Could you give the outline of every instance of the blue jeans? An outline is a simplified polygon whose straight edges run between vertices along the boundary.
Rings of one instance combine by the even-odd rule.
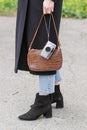
[[[42,94],[49,94],[54,93],[55,89],[55,83],[57,83],[61,81],[62,79],[61,72],[58,70],[57,70],[55,75],[44,75],[46,76],[40,75],[39,78],[39,93]]]

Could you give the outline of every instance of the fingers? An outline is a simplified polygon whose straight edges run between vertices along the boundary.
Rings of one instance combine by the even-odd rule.
[[[52,1],[44,1],[43,4],[43,13],[45,14],[49,14],[54,11],[54,2]]]
[[[54,11],[53,7],[44,7],[43,10],[44,15],[45,14],[49,14]]]
[[[44,8],[43,13],[45,14],[49,14],[53,11],[49,8]]]

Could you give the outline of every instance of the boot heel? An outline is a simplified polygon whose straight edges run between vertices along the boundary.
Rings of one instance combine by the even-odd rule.
[[[51,118],[52,116],[52,108],[50,108],[47,112],[42,115],[46,118]]]
[[[64,105],[63,100],[58,100],[56,103],[56,108],[64,108]]]

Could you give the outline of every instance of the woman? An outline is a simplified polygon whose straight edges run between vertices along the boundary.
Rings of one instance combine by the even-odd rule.
[[[17,21],[16,28],[16,37],[15,56],[15,73],[19,72],[17,71],[19,70],[28,71],[32,74],[38,75],[39,77],[39,91],[36,95],[35,101],[30,110],[26,113],[20,116],[19,115],[19,119],[24,120],[35,120],[42,115],[48,118],[52,117],[52,108],[51,103],[55,103],[56,101],[56,108],[63,108],[63,97],[60,91],[60,87],[59,83],[61,80],[61,75],[59,70],[44,72],[38,72],[30,71],[28,66],[27,63],[27,58],[28,48],[33,36],[40,19],[41,15],[44,13],[46,20],[48,26],[49,21],[50,13],[53,13],[57,29],[58,33],[59,31],[60,21],[61,17],[62,5],[62,0],[19,0],[18,3]],[[47,35],[45,27],[45,23],[43,20],[38,33],[38,34],[34,42],[33,48],[35,48],[42,49],[46,43],[47,41]],[[53,25],[52,21],[51,23],[50,34],[49,40],[56,44],[57,44],[57,41]]]

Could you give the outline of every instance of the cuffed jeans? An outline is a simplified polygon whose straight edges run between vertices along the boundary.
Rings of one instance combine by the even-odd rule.
[[[39,78],[39,93],[42,94],[49,94],[54,93],[55,89],[55,83],[57,83],[61,81],[62,79],[61,73],[60,70],[57,70],[55,75],[44,75],[46,76],[40,75]]]

